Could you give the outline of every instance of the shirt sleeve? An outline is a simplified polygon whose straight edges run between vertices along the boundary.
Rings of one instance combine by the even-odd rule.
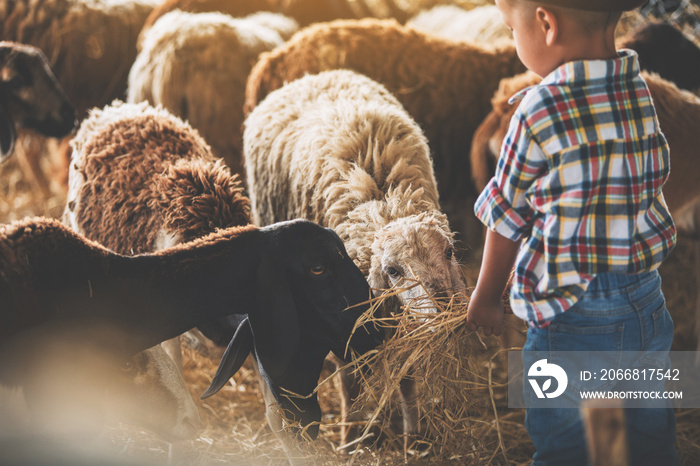
[[[516,111],[510,122],[509,128],[502,147],[495,174],[477,199],[474,209],[477,218],[490,229],[514,241],[518,241],[528,234],[536,212],[531,205],[531,201],[528,197],[534,182],[548,170],[546,157],[520,111]]]

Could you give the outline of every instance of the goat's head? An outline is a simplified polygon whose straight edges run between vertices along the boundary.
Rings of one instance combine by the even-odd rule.
[[[62,137],[67,135],[77,127],[75,110],[49,67],[48,62],[42,51],[34,47],[10,42],[0,42],[0,161],[12,153],[15,137],[15,127],[27,127],[49,137]]]
[[[279,223],[261,229],[265,241],[257,271],[256,309],[251,309],[247,320],[243,321],[225,355],[212,385],[203,396],[210,396],[221,388],[239,367],[253,342],[260,369],[279,405],[304,427],[320,419],[320,409],[315,395],[310,396],[317,385],[325,356],[330,350],[342,357],[356,353],[364,353],[376,347],[382,340],[382,332],[372,324],[353,328],[360,315],[369,309],[370,288],[361,272],[349,257],[341,240],[335,232],[303,219]],[[308,397],[304,398],[291,398],[284,395],[285,391]],[[317,425],[308,431],[313,437],[318,430]]]
[[[200,426],[199,412],[177,366],[159,344],[136,355],[121,365],[120,371],[116,376],[114,382],[108,386],[106,402],[109,413],[114,413],[114,417],[123,421],[150,429],[168,441],[186,440],[194,437]]]
[[[449,299],[453,296],[466,293],[466,281],[456,257],[453,241],[443,214],[431,214],[423,213],[402,218],[391,222],[376,234],[372,247],[372,255],[369,276],[369,283],[374,289],[381,290],[391,288],[398,289],[396,308],[399,304],[420,315],[437,312],[434,299]]]

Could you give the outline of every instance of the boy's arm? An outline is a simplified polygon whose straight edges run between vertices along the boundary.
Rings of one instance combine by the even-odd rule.
[[[487,230],[482,262],[476,286],[469,302],[466,320],[467,327],[472,330],[478,330],[479,326],[483,328],[484,335],[488,336],[492,334],[497,336],[501,334],[503,329],[504,306],[502,300],[503,293],[507,284],[520,247],[520,242],[515,242],[491,230]]]

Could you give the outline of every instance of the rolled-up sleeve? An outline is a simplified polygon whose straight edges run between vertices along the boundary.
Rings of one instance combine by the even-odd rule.
[[[517,110],[512,119],[502,147],[495,175],[489,182],[478,198],[474,206],[475,216],[490,229],[514,241],[520,240],[529,233],[533,218],[536,214],[529,197],[534,192],[533,185],[547,170],[546,156],[532,135],[523,116]]]

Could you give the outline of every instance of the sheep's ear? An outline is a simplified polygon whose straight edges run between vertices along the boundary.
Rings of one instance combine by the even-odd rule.
[[[268,251],[262,258],[257,270],[257,309],[248,315],[254,337],[256,352],[262,365],[273,380],[279,380],[289,369],[290,362],[294,356],[298,348],[300,340],[300,332],[296,305],[284,270],[272,251]]]
[[[0,104],[0,163],[4,162],[9,157],[13,151],[16,136],[14,122],[10,115],[2,104]]]
[[[226,350],[220,362],[216,373],[210,385],[201,396],[201,399],[205,399],[217,393],[240,368],[243,364],[250,353],[254,346],[253,334],[247,316],[239,325]]]

